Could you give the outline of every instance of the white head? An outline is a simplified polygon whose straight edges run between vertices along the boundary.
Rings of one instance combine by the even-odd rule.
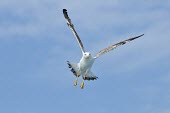
[[[91,56],[90,52],[86,52],[82,55],[85,56],[83,57],[87,59],[91,57]]]

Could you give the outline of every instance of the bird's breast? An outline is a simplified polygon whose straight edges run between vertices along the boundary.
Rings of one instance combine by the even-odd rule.
[[[94,60],[92,59],[88,59],[82,58],[80,61],[80,70],[82,71],[86,71],[86,70],[91,68],[94,62]]]

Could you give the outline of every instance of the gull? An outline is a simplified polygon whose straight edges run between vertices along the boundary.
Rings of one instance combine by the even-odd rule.
[[[136,39],[144,35],[144,34],[134,37],[128,39],[112,45],[102,50],[97,54],[94,56],[92,56],[90,52],[86,52],[84,48],[83,44],[75,29],[73,24],[72,23],[70,18],[69,17],[66,9],[63,9],[63,14],[66,20],[68,27],[70,28],[74,35],[80,47],[82,53],[82,57],[79,62],[80,63],[72,63],[68,61],[67,62],[69,68],[71,68],[71,72],[76,76],[76,80],[74,82],[74,86],[76,86],[78,81],[78,77],[82,76],[83,81],[82,82],[80,86],[82,90],[84,87],[84,81],[87,80],[96,80],[99,78],[93,74],[91,70],[91,66],[92,67],[95,60],[100,56],[112,50],[121,45],[127,44],[126,43]]]

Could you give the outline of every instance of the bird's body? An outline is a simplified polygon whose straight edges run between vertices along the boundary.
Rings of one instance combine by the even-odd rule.
[[[98,77],[94,75],[91,71],[91,68],[95,60],[95,58],[93,58],[89,52],[85,52],[79,62],[79,63],[76,64],[72,63],[71,63],[68,61],[69,68],[71,68],[71,70],[73,73],[77,78],[74,84],[75,85],[77,85],[77,81],[79,76],[82,76],[83,80],[83,81],[85,80],[96,80]],[[84,81],[83,83],[83,85],[81,87],[83,88],[84,87]]]
[[[88,57],[90,58],[85,58],[83,55],[79,63],[80,67],[81,74],[85,74],[89,71],[90,71],[91,68],[93,64],[95,59],[90,56]]]
[[[74,82],[74,86],[78,85],[77,84],[78,78],[80,76],[82,76],[83,80],[83,81],[80,86],[83,90],[84,86],[84,80],[96,80],[98,77],[94,75],[91,71],[91,69],[95,60],[100,56],[112,50],[121,45],[127,44],[126,43],[138,38],[144,35],[144,34],[134,37],[128,39],[118,43],[110,46],[102,50],[97,54],[93,57],[91,56],[90,52],[85,52],[83,45],[83,44],[80,39],[80,38],[77,33],[76,30],[75,30],[70,18],[69,17],[67,13],[67,10],[65,9],[63,9],[63,13],[65,18],[67,22],[67,24],[72,31],[77,40],[79,45],[82,52],[82,57],[79,62],[79,63],[75,64],[77,63],[72,63],[68,61],[67,63],[69,67],[73,73],[76,77],[76,81]]]

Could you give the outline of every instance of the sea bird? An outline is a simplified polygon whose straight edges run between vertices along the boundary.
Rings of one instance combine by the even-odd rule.
[[[82,76],[83,81],[82,82],[80,86],[82,90],[84,87],[84,81],[87,80],[96,80],[99,78],[93,74],[91,70],[91,66],[92,67],[95,60],[100,56],[112,50],[121,45],[127,44],[126,43],[136,39],[144,35],[144,34],[134,37],[128,39],[112,45],[102,50],[97,54],[95,56],[91,56],[91,53],[90,52],[86,52],[84,48],[83,44],[75,29],[73,24],[72,23],[70,18],[69,17],[66,9],[63,9],[63,13],[67,23],[68,27],[70,28],[74,35],[77,40],[78,43],[80,47],[82,53],[82,57],[79,62],[80,63],[72,63],[68,61],[67,62],[69,68],[71,68],[71,72],[76,76],[76,80],[74,82],[74,86],[76,86],[78,81],[78,77]]]

